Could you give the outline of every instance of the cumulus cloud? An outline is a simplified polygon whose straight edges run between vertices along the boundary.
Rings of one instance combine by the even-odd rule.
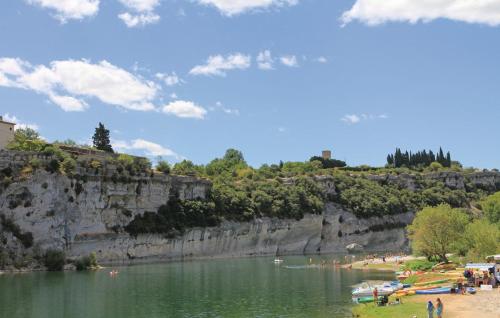
[[[167,114],[171,114],[178,117],[183,118],[205,119],[207,112],[203,107],[199,106],[194,103],[190,101],[179,100],[175,100],[166,105],[162,109],[162,111]]]
[[[316,60],[318,63],[323,63],[323,64],[328,62],[327,58],[323,56],[318,57]]]
[[[240,53],[236,53],[227,56],[227,57],[220,55],[211,56],[207,59],[206,64],[196,66],[190,70],[189,74],[193,75],[220,76],[225,76],[227,71],[236,69],[243,70],[249,68],[251,64],[251,57],[248,55],[244,55]]]
[[[343,121],[349,124],[357,124],[363,121],[372,120],[383,119],[387,119],[388,117],[387,115],[383,114],[379,115],[367,114],[346,114],[340,119]]]
[[[127,9],[135,13],[125,12],[118,15],[118,16],[129,28],[148,25],[149,24],[157,23],[160,19],[160,16],[154,12],[155,8],[160,4],[160,0],[119,0]]]
[[[170,86],[174,86],[183,83],[184,81],[180,78],[178,76],[175,72],[170,73],[172,74],[158,73],[155,76],[159,79],[164,81],[165,85]]]
[[[131,28],[140,26],[144,26],[150,24],[156,23],[160,20],[160,16],[156,14],[152,13],[132,14],[128,12],[126,12],[118,15],[119,18],[125,23],[127,27]]]
[[[182,158],[177,153],[170,149],[161,145],[147,140],[141,139],[136,139],[131,141],[117,140],[113,140],[112,143],[113,148],[119,151],[123,152],[132,151],[141,151],[144,155],[152,157],[164,156],[169,157],[173,157],[177,159]]]
[[[157,85],[152,82],[147,81],[105,61],[94,64],[86,60],[72,60],[52,61],[49,66],[41,65],[33,66],[24,60],[9,58],[0,58],[0,77],[7,80],[0,80],[0,86],[23,88],[45,95],[54,103],[66,111],[83,111],[89,106],[83,98],[96,98],[107,104],[118,106],[130,110],[147,111],[156,110],[152,102],[157,94]]]
[[[264,50],[258,54],[257,59],[258,68],[262,70],[271,70],[275,67],[273,67],[274,61],[272,57],[271,52],[268,50]]]
[[[292,55],[288,55],[286,56],[282,56],[280,59],[281,63],[286,66],[291,67],[298,67],[298,62],[296,56]]]
[[[341,20],[346,24],[354,20],[360,21],[368,25],[376,25],[391,21],[415,23],[420,21],[426,22],[441,18],[458,21],[496,26],[500,24],[500,0],[447,0],[431,1],[409,0],[357,0],[351,9],[343,13]]]
[[[34,130],[38,130],[39,128],[40,127],[36,124],[32,123],[27,123],[20,120],[15,116],[8,113],[6,113],[2,116],[3,118],[3,120],[9,122],[14,123],[16,124],[15,129],[24,129],[29,128]]]
[[[65,23],[69,20],[80,20],[89,17],[93,16],[98,13],[100,0],[27,0],[28,3],[34,5],[50,10],[54,12],[54,17],[58,19],[61,23]]]
[[[223,14],[227,16],[231,16],[258,9],[266,9],[272,7],[279,7],[296,5],[298,2],[298,0],[197,0],[198,3],[215,7]]]

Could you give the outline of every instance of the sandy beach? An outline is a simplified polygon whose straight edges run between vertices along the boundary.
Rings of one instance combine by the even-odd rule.
[[[443,316],[449,318],[500,318],[500,293],[498,289],[494,289],[493,291],[480,291],[475,295],[452,295],[418,296],[404,299],[410,302],[421,302],[424,307],[426,302],[430,300],[434,302],[439,297],[443,302],[445,310]]]

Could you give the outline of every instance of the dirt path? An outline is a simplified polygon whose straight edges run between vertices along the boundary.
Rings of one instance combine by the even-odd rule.
[[[453,295],[415,296],[407,299],[410,301],[421,302],[423,307],[429,299],[435,303],[437,297],[441,298],[444,305],[444,313],[443,317],[450,318],[500,318],[500,291],[496,289],[490,292],[483,292],[479,291],[476,295]]]

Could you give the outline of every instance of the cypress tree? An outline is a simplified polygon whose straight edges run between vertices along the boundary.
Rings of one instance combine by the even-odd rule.
[[[96,149],[112,153],[114,152],[111,145],[110,138],[110,133],[100,121],[99,124],[95,131],[93,138],[93,144]]]

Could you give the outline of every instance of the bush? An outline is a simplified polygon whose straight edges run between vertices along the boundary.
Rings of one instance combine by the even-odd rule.
[[[98,266],[98,265],[95,253],[91,253],[87,256],[85,256],[78,259],[74,262],[77,271],[81,271],[99,267]]]
[[[44,256],[44,265],[46,266],[49,271],[61,271],[64,269],[65,261],[65,254],[63,251],[55,250],[47,250]]]
[[[73,158],[69,157],[65,157],[61,164],[61,166],[63,171],[68,175],[74,173],[76,168],[76,162]]]
[[[165,174],[169,174],[170,172],[170,166],[167,161],[161,160],[157,162],[156,169],[156,170]]]

